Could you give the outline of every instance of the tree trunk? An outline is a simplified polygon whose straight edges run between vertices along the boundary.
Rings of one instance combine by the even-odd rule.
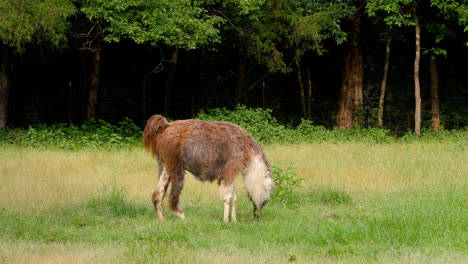
[[[0,47],[1,54],[0,55],[0,129],[5,129],[7,124],[8,118],[8,103],[11,83],[10,76],[10,58],[11,54],[9,48]]]
[[[337,126],[341,128],[346,128],[350,129],[352,126],[352,107],[353,95],[352,90],[349,84],[350,80],[351,57],[351,53],[347,52],[344,57],[344,63],[342,75],[342,84],[340,90],[338,105],[337,120]]]
[[[308,114],[307,118],[310,120],[311,118],[312,106],[312,81],[310,72],[310,68],[308,66],[307,70],[308,84],[307,104],[307,110]]]
[[[379,102],[378,115],[378,125],[381,129],[383,126],[383,122],[384,104],[385,94],[387,81],[388,69],[389,68],[390,52],[391,40],[388,40],[386,45],[385,58],[383,77],[381,85],[381,90]]]
[[[352,40],[350,44],[351,47],[347,50],[347,53],[344,58],[343,77],[338,106],[337,121],[337,126],[343,128],[347,128],[349,129],[358,125],[359,121],[359,115],[358,115],[363,103],[363,92],[362,88],[363,76],[363,62],[361,48],[359,38],[359,32],[357,31],[352,34]],[[359,24],[356,24],[356,29],[360,28]]]
[[[436,54],[432,53],[430,59],[430,67],[431,89],[431,102],[432,122],[432,126],[435,132],[439,131],[440,127],[440,110],[439,87],[439,83]]]
[[[150,71],[149,66],[150,65],[146,63],[145,68],[144,66],[144,71],[140,78],[141,78],[141,85],[140,83],[141,89],[141,121],[143,125],[145,124],[148,117],[147,116],[147,88],[149,80],[148,72]]]
[[[415,25],[415,46],[416,52],[415,50],[414,71],[414,80],[415,88],[414,92],[415,96],[415,114],[414,118],[415,122],[415,133],[419,135],[421,134],[421,101],[420,86],[419,75],[420,53],[420,27],[418,18],[417,13],[417,0],[413,4],[413,14]]]
[[[352,75],[352,82],[354,94],[354,98],[353,103],[354,101],[353,118],[353,127],[359,126],[360,117],[359,113],[361,112],[363,104],[363,61],[361,48],[359,38],[359,32],[356,32],[353,36],[353,53],[352,68],[353,66]]]
[[[170,61],[171,65],[169,71],[168,76],[165,82],[164,87],[164,94],[165,92],[164,100],[164,104],[163,109],[165,117],[170,115],[171,101],[171,92],[172,84],[176,71],[176,65],[177,65],[179,49],[175,48],[172,53]]]
[[[8,103],[10,87],[10,82],[8,74],[2,70],[0,70],[0,129],[2,129],[6,128],[8,113]]]
[[[247,47],[243,44],[242,44],[239,49],[239,62],[238,66],[236,82],[235,91],[235,104],[241,104],[246,94],[246,77],[247,55]]]
[[[299,53],[296,49],[296,54],[295,61],[297,72],[298,84],[300,92],[300,98],[303,115],[304,118],[307,118],[308,116],[305,97],[305,92],[302,75],[302,69],[300,59],[301,56],[297,53]]]
[[[101,75],[101,57],[102,49],[101,44],[98,44],[98,47],[94,50],[91,68],[92,66],[90,81],[90,86],[88,92],[88,99],[87,106],[86,119],[92,119],[96,117],[96,106],[98,98],[98,92]]]

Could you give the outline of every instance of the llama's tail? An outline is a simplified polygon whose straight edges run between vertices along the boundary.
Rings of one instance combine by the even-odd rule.
[[[245,171],[244,176],[244,181],[249,197],[254,205],[254,215],[258,217],[262,208],[270,197],[270,195],[273,189],[274,185],[273,179],[271,177],[271,168],[264,156],[260,155],[254,155],[249,166]]]
[[[148,119],[143,133],[143,144],[144,148],[154,156],[155,156],[156,152],[156,137],[158,133],[162,130],[166,128],[169,123],[168,122],[163,116],[159,115],[154,115]]]

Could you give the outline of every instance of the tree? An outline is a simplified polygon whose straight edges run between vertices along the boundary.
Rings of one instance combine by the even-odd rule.
[[[454,33],[448,26],[450,20],[454,20],[466,28],[463,29],[467,32],[468,9],[466,0],[433,0],[421,2],[422,7],[419,7],[419,0],[396,0],[391,2],[382,0],[368,0],[366,8],[369,15],[374,16],[383,12],[385,16],[384,21],[390,26],[414,26],[415,30],[415,49],[414,72],[414,88],[415,100],[414,129],[416,134],[421,134],[421,112],[422,112],[419,76],[419,68],[421,52],[421,30],[425,29],[429,34],[433,34],[435,45]],[[445,53],[446,52],[435,47],[431,49],[430,71],[431,75],[432,119],[434,130],[438,131],[440,124],[440,109],[438,77],[436,55]],[[430,8],[432,12],[426,12],[424,17],[417,13],[420,8]],[[436,17],[426,18],[428,13],[435,14]],[[427,18],[422,27],[419,20]]]
[[[332,38],[338,45],[345,41],[346,35],[341,29],[340,24],[340,20],[344,17],[350,16],[354,8],[340,2],[330,2],[326,4],[313,2],[306,2],[304,10],[294,26],[294,32],[292,35],[291,41],[295,47],[295,62],[300,92],[301,102],[304,118],[310,118],[311,107],[312,81],[310,75],[310,69],[307,67],[307,78],[308,87],[307,98],[302,79],[302,72],[301,59],[305,52],[312,50],[321,56],[325,51],[322,44],[325,39]]]
[[[218,26],[224,21],[221,17],[210,15],[197,1],[183,0],[177,1],[165,0],[157,1],[135,0],[124,1],[118,0],[76,0],[81,12],[93,23],[94,34],[98,48],[95,49],[93,64],[94,74],[91,81],[88,103],[88,118],[94,117],[94,111],[97,100],[97,85],[99,81],[99,67],[102,45],[106,42],[118,42],[123,38],[131,39],[138,44],[148,43],[154,46],[172,48],[170,73],[165,86],[165,108],[168,112],[169,107],[172,79],[174,75],[179,49],[195,49],[201,46],[216,43],[220,41]]]
[[[415,28],[415,49],[414,72],[414,79],[415,111],[415,115],[414,119],[415,127],[415,133],[419,135],[421,132],[421,116],[422,108],[421,104],[422,100],[421,101],[420,83],[419,76],[420,56],[421,52],[420,43],[421,28],[419,22],[417,11],[418,0],[413,1],[413,8],[412,10]]]
[[[414,129],[416,134],[421,134],[421,98],[419,76],[420,50],[420,36],[421,28],[419,23],[419,19],[417,11],[418,5],[418,0],[396,0],[391,2],[383,0],[368,0],[366,7],[367,13],[371,16],[375,16],[379,13],[384,13],[385,18],[384,19],[387,25],[400,27],[403,26],[414,26],[415,30],[415,48],[414,71],[413,75],[414,79],[415,112],[414,115]]]
[[[247,70],[249,59],[249,45],[252,41],[251,37],[253,25],[259,19],[262,14],[262,8],[267,0],[253,0],[249,1],[235,0],[215,0],[206,2],[205,8],[213,14],[223,17],[227,22],[221,30],[222,42],[229,47],[233,48],[237,51],[238,57],[235,72],[236,79],[234,87],[234,104],[236,105],[245,103],[248,92],[254,88],[258,83],[264,79],[266,75],[261,77],[248,87],[248,78]]]
[[[387,80],[389,65],[390,60],[391,40],[389,39],[386,44],[385,54],[385,58],[383,76],[381,85],[381,89],[379,101],[378,112],[378,127],[383,128],[384,105],[386,88],[387,84]]]
[[[363,62],[361,40],[361,30],[364,13],[364,7],[363,9],[364,0],[355,0],[356,10],[352,18],[352,30],[349,37],[348,46],[345,52],[343,64],[342,84],[340,90],[337,117],[337,126],[343,128],[349,128],[356,127],[358,123],[358,113],[359,113],[363,103]]]
[[[391,46],[393,40],[401,38],[400,33],[397,32],[394,27],[386,24],[381,17],[373,17],[370,22],[376,26],[378,34],[377,35],[378,40],[385,43],[385,49],[384,64],[381,84],[380,87],[380,92],[378,109],[377,116],[377,123],[380,128],[384,128],[384,119],[385,99],[387,87],[388,79],[388,74],[390,66],[390,62]]]
[[[0,6],[0,46],[0,129],[5,128],[7,123],[8,100],[11,88],[11,71],[14,53],[23,53],[31,45],[41,45],[46,47],[57,48],[63,47],[66,43],[66,31],[69,25],[68,18],[75,13],[75,9],[69,0],[47,0],[39,1],[17,0],[1,0]]]
[[[437,56],[447,56],[447,51],[439,47],[440,43],[449,38],[454,38],[456,35],[453,24],[459,23],[458,24],[465,27],[464,30],[468,31],[468,5],[466,0],[448,0],[444,1],[436,0],[432,0],[426,8],[432,11],[424,18],[424,27],[432,42],[432,48],[428,49],[430,60],[429,68],[431,84],[431,112],[432,126],[433,130],[437,132],[440,128],[441,123],[440,114],[439,81],[437,61]]]
[[[434,131],[439,131],[440,127],[441,120],[440,119],[440,110],[439,87],[439,81],[437,63],[437,59],[436,55],[433,51],[430,56],[430,67],[429,65],[431,84],[431,108],[432,116],[431,114],[432,122],[432,126]]]
[[[299,0],[295,1],[277,0],[272,0],[265,3],[262,7],[262,14],[258,20],[253,23],[253,28],[251,36],[253,44],[250,51],[258,62],[266,66],[271,73],[279,72],[284,73],[288,73],[292,70],[291,65],[294,63],[296,70],[302,112],[304,118],[310,118],[311,100],[311,86],[310,69],[306,70],[308,78],[308,91],[306,94],[303,75],[302,59],[307,52],[314,52],[320,55],[326,52],[323,43],[326,39],[331,39],[336,43],[340,44],[346,39],[346,35],[342,30],[340,26],[340,19],[351,14],[352,8],[341,1],[315,2]],[[289,62],[287,57],[290,53],[292,57]]]

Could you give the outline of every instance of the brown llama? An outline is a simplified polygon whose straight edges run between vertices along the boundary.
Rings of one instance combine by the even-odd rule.
[[[271,175],[271,167],[261,147],[248,132],[234,124],[226,122],[191,120],[180,120],[169,123],[162,115],[154,115],[147,121],[143,136],[143,144],[146,150],[150,152],[157,161],[159,172],[159,180],[156,188],[152,196],[153,203],[159,219],[163,220],[162,204],[164,196],[169,184],[172,184],[169,200],[170,209],[176,213],[181,220],[185,218],[179,201],[179,197],[183,188],[185,170],[190,172],[198,179],[202,181],[212,181],[217,180],[221,197],[224,202],[224,222],[229,221],[229,212],[231,208],[231,221],[236,222],[236,212],[235,207],[236,197],[234,181],[238,174],[242,172],[248,195],[254,206],[254,216],[258,218],[261,210],[269,198],[274,185]]]

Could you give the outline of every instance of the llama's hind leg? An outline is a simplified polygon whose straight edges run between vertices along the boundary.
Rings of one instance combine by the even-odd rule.
[[[163,205],[163,199],[168,186],[170,181],[170,178],[165,167],[161,166],[160,169],[160,174],[158,183],[156,188],[154,192],[153,191],[152,199],[155,210],[157,213],[159,219],[163,221],[163,211],[162,213],[163,208],[162,203]]]
[[[182,191],[184,182],[184,171],[182,170],[176,170],[171,173],[171,190],[169,198],[170,207],[177,215],[181,220],[185,219],[185,216],[182,210],[180,203],[180,195]]]

